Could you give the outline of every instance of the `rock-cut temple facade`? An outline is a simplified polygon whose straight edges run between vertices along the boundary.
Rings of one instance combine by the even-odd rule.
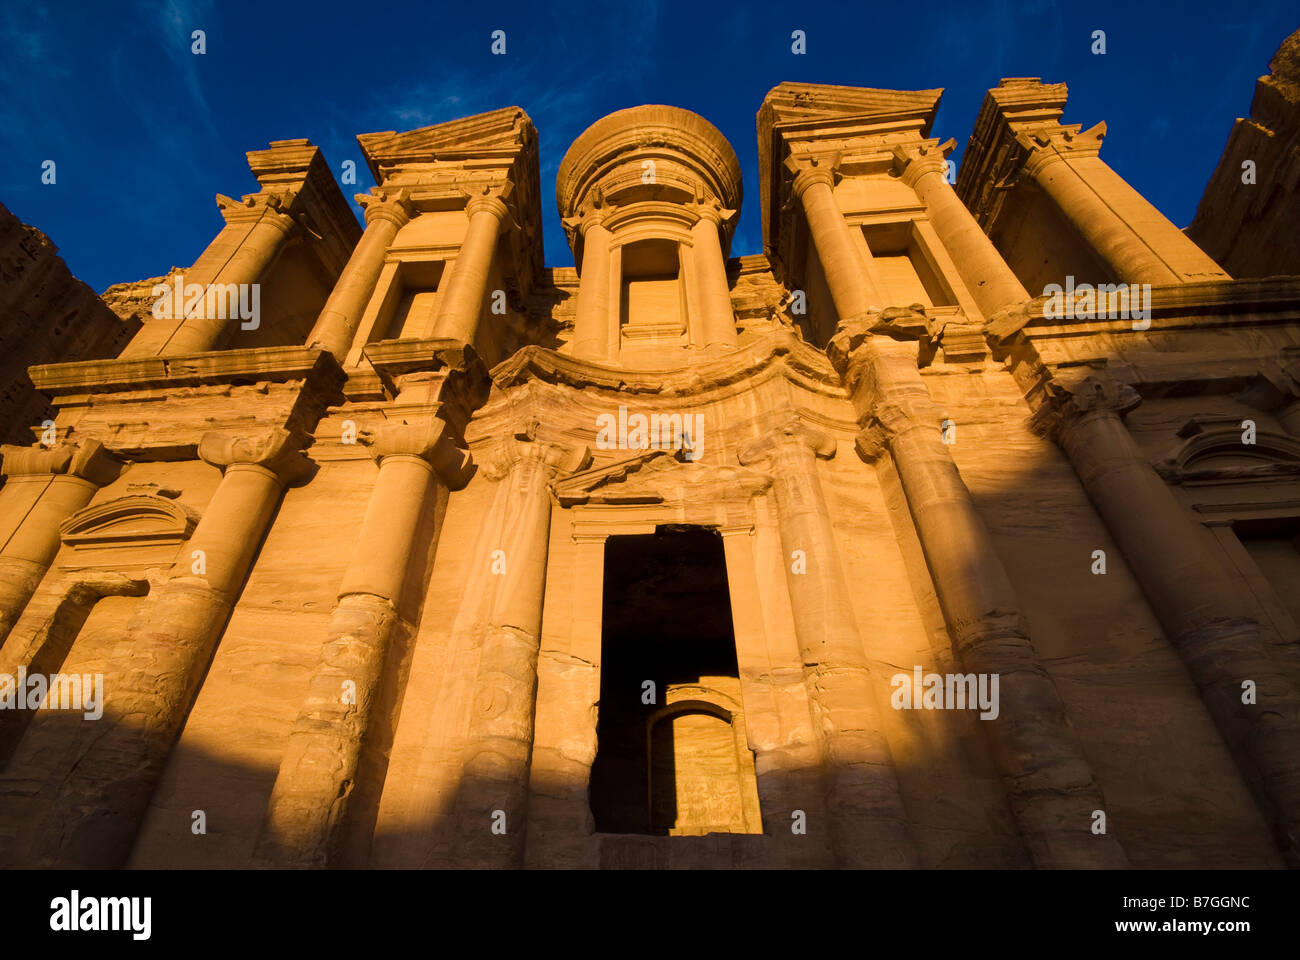
[[[1011,78],[987,93],[956,177],[950,140],[932,129],[941,93],[780,83],[757,111],[758,181],[744,185],[735,149],[705,118],[671,106],[636,106],[599,119],[566,149],[555,195],[577,269],[544,265],[537,130],[518,107],[359,140],[374,180],[361,228],[317,147],[290,139],[247,154],[258,191],[218,200],[224,225],[195,264],[103,295],[128,332],[108,355],[30,364],[33,388],[52,405],[0,462],[0,865],[85,867],[1280,867],[1300,864],[1300,275],[1234,279],[1102,159],[1105,125],[1062,124],[1066,86]],[[763,255],[729,256],[743,193],[762,210]]]

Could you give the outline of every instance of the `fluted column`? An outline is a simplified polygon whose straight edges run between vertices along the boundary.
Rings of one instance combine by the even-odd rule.
[[[226,247],[229,241],[225,234],[227,230],[241,234],[234,252],[218,264],[206,253],[185,278],[185,283],[251,285],[260,282],[265,271],[279,253],[295,226],[293,218],[282,210],[280,198],[273,194],[248,196],[242,205],[226,198],[222,211],[228,225],[214,242],[213,247]],[[236,317],[207,316],[206,301],[180,320],[179,325],[156,353],[160,356],[187,355],[217,349],[224,345],[233,325],[242,322]]]
[[[1173,645],[1183,659],[1223,737],[1272,822],[1279,846],[1292,866],[1300,866],[1300,698],[1290,680],[1269,657],[1248,600],[1209,550],[1207,542],[1130,434],[1121,418],[1141,401],[1131,386],[1090,376],[1072,389],[1053,383],[1033,422],[1039,431],[1055,439],[1068,456],[1085,489],[1118,544]],[[1258,703],[1243,703],[1243,682],[1255,683]]]
[[[834,439],[795,418],[739,450],[741,464],[762,463],[771,474],[783,554],[787,559],[800,550],[808,559],[807,573],[796,573],[786,562],[788,587],[813,721],[822,745],[824,787],[832,845],[838,865],[849,867],[916,867],[918,859],[888,745],[881,728],[867,658],[861,641],[816,468],[816,459],[834,455]]]
[[[583,241],[582,273],[580,277],[576,318],[575,322],[573,356],[587,360],[608,360],[613,358],[616,330],[616,324],[611,303],[611,268],[610,231],[604,227],[599,217],[592,214],[582,221]]]
[[[946,165],[943,153],[935,147],[924,152],[902,153],[904,182],[913,188],[924,204],[936,232],[959,271],[963,281],[987,320],[992,320],[1007,309],[1018,310],[1031,297],[946,179]]]
[[[970,494],[941,439],[940,420],[916,367],[916,346],[870,333],[867,325],[842,324],[828,348],[833,363],[842,375],[864,428],[858,442],[859,453],[870,462],[888,452],[897,471],[958,660],[967,672],[999,676],[999,715],[982,721],[1023,837],[1035,864],[1044,867],[1112,867],[1125,865],[1125,855],[1113,837],[1091,834],[1092,812],[1106,807],[1085,756],[1070,734],[1060,696],[1033,646],[1014,591]]]
[[[310,467],[300,450],[302,440],[284,429],[268,429],[251,435],[221,430],[203,435],[198,451],[202,460],[223,469],[223,478],[166,580],[149,595],[127,625],[109,660],[115,667],[105,681],[105,718],[91,728],[72,729],[38,717],[20,744],[8,773],[0,779],[0,822],[28,821],[31,830],[16,838],[0,840],[0,863],[33,866],[119,867],[125,862],[166,759],[188,712],[285,487]],[[72,752],[79,758],[71,769],[61,760]]]
[[[737,343],[736,323],[726,273],[726,263],[721,244],[720,231],[724,218],[732,213],[701,205],[698,209],[701,218],[692,226],[693,262],[699,288],[699,307],[702,313],[699,329],[703,339],[701,346],[725,349],[735,347]]]
[[[459,252],[452,266],[445,293],[440,293],[438,310],[433,333],[435,337],[452,339],[473,345],[487,292],[487,286],[498,235],[508,213],[507,205],[497,196],[485,195],[471,199],[465,208],[469,219],[467,230]]]
[[[388,251],[399,230],[409,222],[413,213],[413,207],[405,191],[399,190],[387,193],[376,187],[372,195],[358,194],[355,199],[364,206],[367,226],[330,295],[307,340],[308,346],[324,348],[342,363],[346,357],[366,306],[373,293]]]
[[[826,164],[814,159],[800,168],[793,181],[793,191],[803,207],[813,240],[838,316],[843,320],[860,316],[871,310],[886,306],[883,293],[872,285],[867,265],[849,233],[849,227],[834,198],[832,171]]]
[[[540,439],[534,427],[502,443],[485,467],[485,476],[499,482],[490,525],[475,554],[484,562],[498,549],[505,573],[489,576],[473,622],[456,624],[480,635],[482,644],[464,763],[456,799],[453,862],[462,867],[519,867],[524,861],[528,791],[536,707],[537,669],[548,553],[552,499],[548,484],[557,477],[583,468],[591,461],[587,448]],[[504,825],[504,834],[492,831],[497,823]]]
[[[380,467],[350,564],[345,572],[321,657],[309,681],[308,693],[289,738],[269,802],[257,848],[258,859],[279,865],[322,866],[334,864],[347,820],[365,740],[378,698],[393,636],[402,620],[397,610],[425,515],[435,501],[439,481],[456,490],[467,480],[468,456],[445,435],[443,421],[430,418],[412,423],[390,423],[379,426],[366,439]]]
[[[24,447],[5,444],[0,450],[3,461],[0,471],[7,478],[0,490],[0,645],[4,642],[55,557],[60,545],[59,524],[87,505],[100,487],[115,480],[123,465],[110,455],[97,440],[86,440],[76,444],[62,442],[52,447]]]

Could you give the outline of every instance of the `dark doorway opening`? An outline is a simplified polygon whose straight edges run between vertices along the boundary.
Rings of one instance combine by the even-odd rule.
[[[590,781],[590,803],[598,832],[699,835],[712,832],[759,832],[752,757],[745,745],[735,643],[722,539],[714,529],[664,525],[651,535],[609,537],[605,552],[600,703],[597,728],[598,747]]]

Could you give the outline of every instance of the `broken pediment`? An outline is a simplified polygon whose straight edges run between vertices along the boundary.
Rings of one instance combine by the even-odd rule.
[[[740,466],[718,465],[688,460],[683,451],[655,450],[578,473],[551,485],[561,506],[584,504],[673,504],[746,500],[768,488],[772,480],[766,474]]]
[[[937,112],[943,89],[908,91],[793,82],[777,84],[765,97],[759,115],[760,143],[763,133],[776,127],[802,123],[825,124],[845,119],[866,120],[912,117],[923,119],[927,132]]]
[[[379,167],[415,163],[430,163],[441,160],[480,159],[490,157],[509,159],[536,140],[536,132],[528,115],[520,107],[510,107],[403,132],[389,131],[358,135],[358,140],[367,163],[377,182],[381,182]]]
[[[853,145],[883,144],[909,138],[918,143],[929,136],[943,91],[939,89],[909,91],[851,87],[822,84],[783,82],[768,92],[757,115],[759,186],[762,203],[762,235],[765,249],[780,257],[793,255],[783,249],[779,234],[782,210],[787,198],[783,188],[792,178],[784,163],[792,150],[841,150]]]
[[[96,547],[148,543],[178,543],[188,538],[198,520],[197,515],[183,506],[168,499],[144,494],[130,495],[87,507],[63,521],[58,528],[62,542],[72,547]]]

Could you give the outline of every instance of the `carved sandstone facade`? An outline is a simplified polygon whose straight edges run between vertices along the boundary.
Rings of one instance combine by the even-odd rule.
[[[285,140],[248,156],[261,191],[221,205],[227,224],[184,282],[261,285],[262,317],[252,328],[200,305],[160,320],[141,307],[156,281],[114,289],[143,325],[117,359],[32,366],[31,379],[56,405],[57,438],[3,448],[0,675],[103,675],[103,717],[66,710],[0,710],[0,863],[8,865],[498,867],[1286,866],[1300,862],[1300,652],[1293,584],[1300,569],[1300,277],[1234,281],[1099,158],[1103,129],[1061,125],[1065,86],[1009,79],[988,94],[955,187],[932,125],[941,94],[782,83],[764,98],[757,124],[764,255],[728,258],[743,189],[734,148],[703,118],[671,106],[639,106],[599,119],[564,154],[555,193],[577,269],[543,267],[537,131],[519,108],[359,139],[375,179],[360,232],[313,146]],[[1145,321],[1053,306],[1045,286],[1139,284]],[[915,676],[937,675],[973,701],[945,701]]]

